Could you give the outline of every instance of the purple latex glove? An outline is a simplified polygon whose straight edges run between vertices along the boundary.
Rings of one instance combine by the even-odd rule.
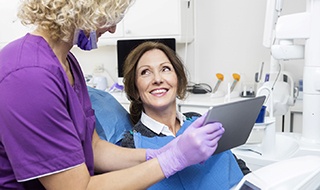
[[[149,160],[156,157],[160,154],[167,150],[173,146],[175,146],[177,142],[181,135],[175,138],[166,145],[161,148],[157,149],[147,149],[146,152],[146,160]],[[184,133],[187,133],[193,130],[196,127],[192,127],[192,125],[194,125],[198,126],[203,124],[204,120],[206,117],[207,113],[206,113],[200,118],[199,118],[188,127]],[[200,121],[197,121],[198,120]]]
[[[197,164],[206,161],[214,152],[218,146],[218,142],[224,132],[224,130],[221,123],[216,122],[212,123],[202,126],[205,116],[198,119],[191,125],[188,128],[177,140],[164,151],[157,156],[160,165],[164,174],[167,178],[179,171],[191,165]]]
[[[156,157],[160,154],[166,151],[171,148],[171,147],[176,145],[176,143],[181,136],[181,135],[175,138],[166,145],[161,148],[157,149],[146,149],[146,160],[148,160],[152,159]]]

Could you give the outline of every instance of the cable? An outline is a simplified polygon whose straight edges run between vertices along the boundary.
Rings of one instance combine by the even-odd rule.
[[[276,83],[279,78],[279,77],[281,73],[281,68],[282,70],[281,65],[279,60],[278,62],[277,62],[279,66],[279,70],[275,79],[271,87],[271,91],[273,91]],[[267,102],[270,96],[270,93],[269,93],[265,101],[266,102]]]
[[[199,83],[195,84],[187,85],[187,91],[195,94],[200,94],[211,93],[212,91],[212,90],[211,86],[205,83]]]

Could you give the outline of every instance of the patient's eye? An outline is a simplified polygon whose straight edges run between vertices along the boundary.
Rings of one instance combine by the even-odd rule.
[[[171,68],[167,66],[164,66],[163,69],[163,71],[171,71]]]
[[[170,65],[171,66],[166,65],[162,67],[162,71],[165,72],[169,72],[173,70],[172,66]]]
[[[146,75],[150,74],[150,70],[148,69],[143,69],[140,73],[140,75]]]

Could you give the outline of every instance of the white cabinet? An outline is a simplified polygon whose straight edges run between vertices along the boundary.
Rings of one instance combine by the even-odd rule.
[[[19,0],[0,0],[0,17],[1,15],[0,24],[1,28],[0,33],[0,49],[9,42],[20,37],[24,36],[30,29],[27,27],[22,25],[20,21],[17,17],[16,15],[18,10],[18,4]]]
[[[213,98],[212,99],[211,94],[189,94],[185,100],[178,100],[177,98],[177,108],[179,111],[183,113],[188,112],[196,112],[202,114],[206,113],[212,106],[220,105],[225,103],[225,101],[224,97],[220,98]],[[125,92],[111,92],[110,94],[128,111],[129,111],[130,103],[126,96]],[[242,99],[240,98],[233,98],[235,99],[231,99],[231,101],[237,101]]]
[[[117,25],[117,30],[115,34],[105,33],[99,40],[99,45],[112,44],[116,44],[116,39],[125,39],[148,38],[156,38],[165,37],[176,38],[177,43],[192,42],[194,33],[193,30],[194,24],[193,0],[136,0],[125,15],[124,19]]]
[[[191,94],[188,94],[186,99],[184,100],[179,100],[178,103],[178,110],[183,113],[188,112],[196,112],[202,114],[206,113],[211,107],[227,103],[225,97],[213,97],[212,98],[211,93],[203,94],[195,94],[189,93]],[[234,97],[236,98],[231,98],[230,101],[231,102],[242,100],[244,99],[240,97]]]
[[[99,45],[115,45],[118,39],[154,38],[175,38],[178,43],[191,42],[194,37],[194,11],[193,0],[135,0],[133,5],[128,10],[124,18],[117,26],[117,30],[115,34],[105,33],[99,40]],[[0,19],[0,24],[3,28],[0,32],[0,48],[9,42],[22,36],[32,29],[22,25],[16,15],[17,13],[19,0],[0,0],[0,15],[2,19]]]

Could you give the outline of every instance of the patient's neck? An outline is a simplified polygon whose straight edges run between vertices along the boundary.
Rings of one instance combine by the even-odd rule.
[[[177,132],[181,127],[181,125],[179,119],[177,118],[177,114],[176,107],[174,107],[169,109],[163,110],[145,109],[145,113],[150,117],[155,120],[169,127],[170,130],[175,136]]]

